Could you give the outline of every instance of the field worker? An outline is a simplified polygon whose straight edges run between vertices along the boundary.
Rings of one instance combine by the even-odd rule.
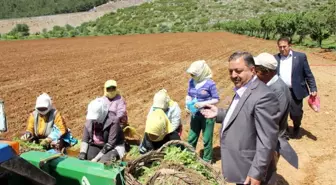
[[[143,140],[140,145],[139,149],[141,154],[143,154],[152,150],[154,150],[158,149],[167,142],[173,140],[180,140],[180,137],[178,133],[174,129],[167,116],[163,109],[158,108],[151,111],[146,120],[145,133]]]
[[[108,105],[104,103],[104,98],[97,98],[89,103],[86,117],[86,121],[82,140],[80,149],[80,153],[78,158],[81,160],[90,160],[94,162],[102,162],[102,163],[114,160],[122,159],[125,153],[124,136],[121,128],[118,122],[118,119],[115,113],[109,111]]]
[[[195,149],[201,131],[202,129],[204,149],[203,160],[211,163],[213,156],[213,141],[214,119],[207,119],[201,114],[199,110],[201,109],[207,104],[213,105],[219,102],[219,98],[215,82],[210,78],[212,78],[212,74],[211,70],[204,60],[203,60],[193,62],[187,70],[187,73],[191,74],[191,79],[189,81],[188,93],[186,97],[186,104],[196,99],[195,106],[198,110],[191,118],[190,129],[188,137],[188,143],[192,145]],[[191,111],[187,107],[187,112]]]
[[[173,130],[181,135],[182,130],[181,117],[181,110],[177,102],[173,101],[169,96],[166,89],[161,89],[161,90],[157,92],[154,96],[153,101],[153,103],[147,116],[148,117],[153,110],[158,109],[162,109],[166,114],[171,124]]]
[[[279,106],[281,115],[279,125],[278,145],[277,146],[275,158],[276,164],[280,155],[280,154],[292,165],[298,169],[298,158],[296,153],[290,145],[287,140],[286,130],[288,125],[288,116],[289,114],[291,97],[290,92],[287,86],[283,81],[277,74],[277,62],[274,56],[268,53],[262,53],[255,57],[254,57],[256,73],[259,79],[266,84],[269,88],[273,90],[277,97],[279,101]]]
[[[104,85],[104,94],[103,98],[104,102],[108,107],[109,112],[110,112],[114,115],[114,119],[116,119],[112,122],[120,124],[121,128],[123,129],[128,124],[128,120],[126,108],[126,103],[124,99],[120,94],[120,92],[117,88],[117,82],[114,80],[107,80]]]
[[[68,132],[68,130],[63,118],[62,119],[61,113],[56,110],[52,105],[52,101],[49,95],[44,93],[37,98],[36,102],[35,109],[30,115],[28,119],[28,122],[25,134],[21,136],[21,140],[26,141],[40,140],[40,145],[47,149],[49,148],[51,143],[56,144],[60,140],[62,136],[65,136]]]

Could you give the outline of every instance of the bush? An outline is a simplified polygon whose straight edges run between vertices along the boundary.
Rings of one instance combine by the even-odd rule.
[[[199,19],[198,24],[207,24],[208,23],[210,19],[206,17],[203,17]]]
[[[42,31],[42,36],[45,38],[49,38],[50,36],[48,32],[47,33],[47,29],[44,28]]]
[[[10,35],[15,36],[19,36],[19,38],[27,36],[29,36],[29,26],[26,24],[18,24],[7,34]]]
[[[170,30],[170,28],[166,25],[160,24],[159,27],[159,32],[162,33],[169,32]]]
[[[50,31],[49,32],[50,36],[60,38],[65,37],[69,36],[68,35],[66,28],[59,26],[54,26],[52,30]]]
[[[66,24],[65,27],[66,30],[69,31],[74,30],[74,27],[68,24]]]
[[[17,39],[17,37],[12,35],[4,35],[4,38],[8,40],[12,40]]]
[[[73,29],[74,30],[70,30],[68,34],[70,37],[75,37],[80,34],[79,33],[77,30]]]

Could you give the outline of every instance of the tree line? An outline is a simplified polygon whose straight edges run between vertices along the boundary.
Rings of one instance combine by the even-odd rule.
[[[305,12],[293,13],[270,13],[264,14],[259,17],[246,20],[240,20],[230,21],[219,23],[214,24],[214,28],[218,30],[224,30],[235,33],[258,37],[266,39],[276,39],[277,36],[286,36],[292,38],[295,36],[299,37],[296,42],[301,45],[303,39],[309,36],[312,40],[316,41],[318,47],[321,47],[322,41],[328,38],[332,35],[336,35],[336,13],[335,9],[336,5],[336,1],[332,0],[326,5],[319,8],[320,9]]]

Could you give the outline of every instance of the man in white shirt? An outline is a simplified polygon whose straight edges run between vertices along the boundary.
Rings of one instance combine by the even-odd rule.
[[[235,86],[235,94],[234,99],[228,110],[219,109],[213,105],[206,105],[206,108],[201,111],[205,118],[212,118],[216,117],[216,122],[222,122],[222,127],[220,141],[222,169],[223,174],[226,180],[231,183],[257,185],[274,185],[276,181],[275,151],[278,141],[279,124],[280,116],[279,103],[275,93],[256,77],[255,72],[255,66],[253,56],[247,52],[236,52],[229,57],[229,72],[231,80]]]
[[[293,131],[293,137],[298,137],[299,135],[300,127],[303,114],[303,99],[309,95],[313,96],[317,96],[317,89],[315,79],[311,71],[307,60],[307,56],[303,53],[298,52],[291,50],[291,41],[288,37],[283,37],[278,40],[279,53],[275,55],[278,65],[277,70],[280,77],[286,84],[290,90],[291,94],[290,117],[293,121],[294,128]]]

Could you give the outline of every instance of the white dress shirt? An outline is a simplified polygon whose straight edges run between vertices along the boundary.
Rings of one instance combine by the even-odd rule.
[[[270,86],[276,82],[279,78],[279,76],[278,75],[274,75],[272,79],[268,82],[267,83],[267,84],[265,85]]]
[[[240,99],[241,98],[248,87],[257,77],[256,74],[248,83],[238,89],[234,88],[235,94],[234,98],[228,110],[223,123],[222,131],[221,134],[224,131],[231,117],[231,116],[235,109]]]
[[[292,51],[290,51],[288,56],[287,57],[283,56],[281,56],[280,61],[280,74],[279,74],[281,79],[287,84],[287,86],[291,88],[292,86],[291,80],[292,74],[293,55]]]

